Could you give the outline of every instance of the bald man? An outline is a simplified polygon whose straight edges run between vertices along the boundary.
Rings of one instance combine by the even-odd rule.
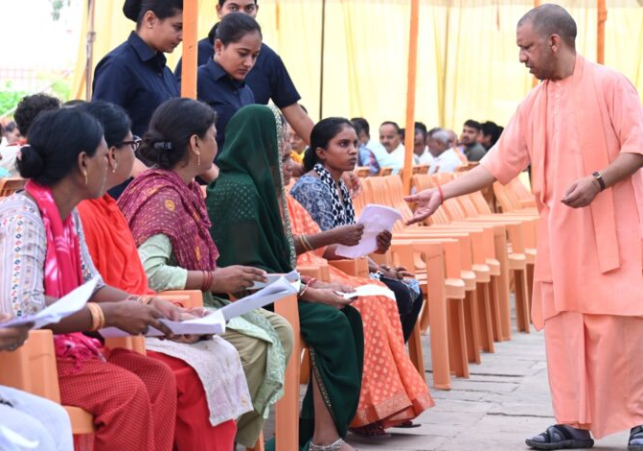
[[[592,447],[596,438],[631,428],[628,450],[643,450],[643,345],[643,175],[639,170],[643,165],[643,110],[636,90],[626,78],[613,70],[588,62],[575,51],[576,23],[562,7],[549,4],[531,10],[518,22],[517,33],[520,61],[542,82],[523,100],[499,141],[475,169],[439,190],[428,190],[406,199],[419,204],[412,222],[423,220],[435,211],[444,200],[479,190],[497,180],[507,184],[531,163],[534,193],[540,214],[537,257],[533,297],[532,320],[538,329],[544,328],[551,396],[557,424],[525,442],[534,449],[576,449]]]

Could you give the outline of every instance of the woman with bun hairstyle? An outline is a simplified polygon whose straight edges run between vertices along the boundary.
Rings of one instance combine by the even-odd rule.
[[[251,403],[243,368],[236,349],[222,338],[217,336],[204,340],[197,336],[183,342],[153,338],[146,339],[146,350],[148,356],[167,364],[173,370],[177,386],[177,415],[174,447],[175,451],[229,451],[233,448],[236,431],[235,418],[251,410]],[[108,193],[101,198],[84,200],[78,207],[89,251],[96,267],[106,283],[119,288],[133,295],[154,294],[149,287],[146,274],[139,257],[136,244],[125,218],[115,201]],[[108,152],[107,189],[119,184],[130,176],[134,159],[134,151],[141,143],[131,135],[129,119],[123,109],[113,104],[99,101],[85,104],[78,108],[97,118],[104,128]],[[191,313],[201,316],[203,309],[193,309]]]
[[[125,0],[123,11],[126,17],[136,23],[136,30],[132,32],[126,41],[106,55],[97,65],[94,74],[92,100],[102,100],[116,104],[124,108],[132,122],[132,133],[136,136],[143,136],[148,127],[151,116],[158,106],[168,99],[180,96],[179,86],[172,72],[166,65],[165,53],[171,53],[182,41],[183,13],[183,0]],[[147,168],[140,162],[134,165],[134,176]],[[128,181],[111,191],[116,198],[122,192]]]
[[[214,57],[198,69],[197,97],[212,107],[217,114],[217,142],[219,149],[223,149],[225,138],[225,130],[228,122],[236,112],[244,106],[254,104],[255,98],[252,90],[245,82],[246,77],[250,72],[255,64],[262,45],[262,35],[260,25],[250,16],[240,12],[226,15],[218,25],[214,45]]]
[[[22,148],[17,165],[22,177],[29,179],[24,190],[6,198],[0,205],[0,312],[18,316],[33,315],[88,281],[99,280],[87,305],[78,312],[49,327],[53,332],[62,404],[80,407],[93,415],[96,429],[94,447],[97,451],[137,449],[146,451],[171,450],[174,436],[174,422],[166,420],[176,416],[176,387],[173,374],[166,364],[124,349],[108,349],[97,339],[85,334],[107,327],[116,327],[134,335],[144,333],[150,326],[162,330],[171,339],[171,333],[159,320],[163,318],[180,320],[183,314],[180,309],[164,301],[150,297],[134,297],[123,291],[106,285],[96,270],[88,252],[76,206],[84,200],[97,198],[104,192],[107,169],[107,150],[101,125],[97,120],[74,107],[40,114],[29,130],[29,145]]]
[[[128,221],[147,275],[150,288],[156,291],[175,290],[202,290],[206,307],[217,309],[229,302],[212,293],[234,294],[238,296],[256,282],[266,282],[265,271],[249,266],[230,266],[222,269],[217,263],[219,252],[209,232],[210,224],[202,191],[194,179],[211,168],[217,152],[215,114],[206,104],[190,99],[181,98],[167,101],[155,111],[139,152],[146,158],[156,162],[156,166],[137,176],[120,198],[118,204]],[[264,309],[258,309],[230,321],[222,337],[236,348],[241,359],[251,397],[252,411],[241,416],[237,422],[237,443],[247,447],[254,447],[272,405],[281,397],[286,364],[292,350],[292,329],[285,319]]]

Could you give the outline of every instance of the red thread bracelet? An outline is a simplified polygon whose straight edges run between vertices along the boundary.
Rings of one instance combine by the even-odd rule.
[[[439,186],[438,184],[437,188],[439,192],[441,201],[441,204],[443,204],[445,200],[444,195],[440,184]]]

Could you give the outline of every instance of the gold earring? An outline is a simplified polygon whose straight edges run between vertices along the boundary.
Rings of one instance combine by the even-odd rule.
[[[198,154],[197,157],[197,166],[200,166],[201,165],[201,161],[200,154]]]
[[[88,175],[86,170],[83,170],[83,171],[85,182],[86,187],[88,184]]]

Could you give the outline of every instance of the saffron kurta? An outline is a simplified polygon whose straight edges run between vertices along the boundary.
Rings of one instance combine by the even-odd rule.
[[[559,81],[545,81],[535,88],[521,104],[497,144],[481,162],[502,183],[509,182],[531,163],[534,192],[540,214],[532,318],[537,328],[545,327],[552,394],[557,421],[588,428],[598,437],[643,423],[643,405],[637,401],[643,385],[643,374],[635,363],[643,354],[643,345],[622,347],[615,335],[625,328],[630,331],[630,340],[641,343],[643,335],[643,284],[642,245],[643,181],[641,171],[599,194],[590,206],[576,210],[560,202],[565,192],[574,182],[606,168],[622,153],[643,154],[643,110],[635,89],[625,77],[605,67],[592,64],[577,54],[573,76]],[[601,396],[613,389],[600,382],[605,380],[627,392],[612,396]],[[606,356],[611,353],[623,354],[619,366]]]

